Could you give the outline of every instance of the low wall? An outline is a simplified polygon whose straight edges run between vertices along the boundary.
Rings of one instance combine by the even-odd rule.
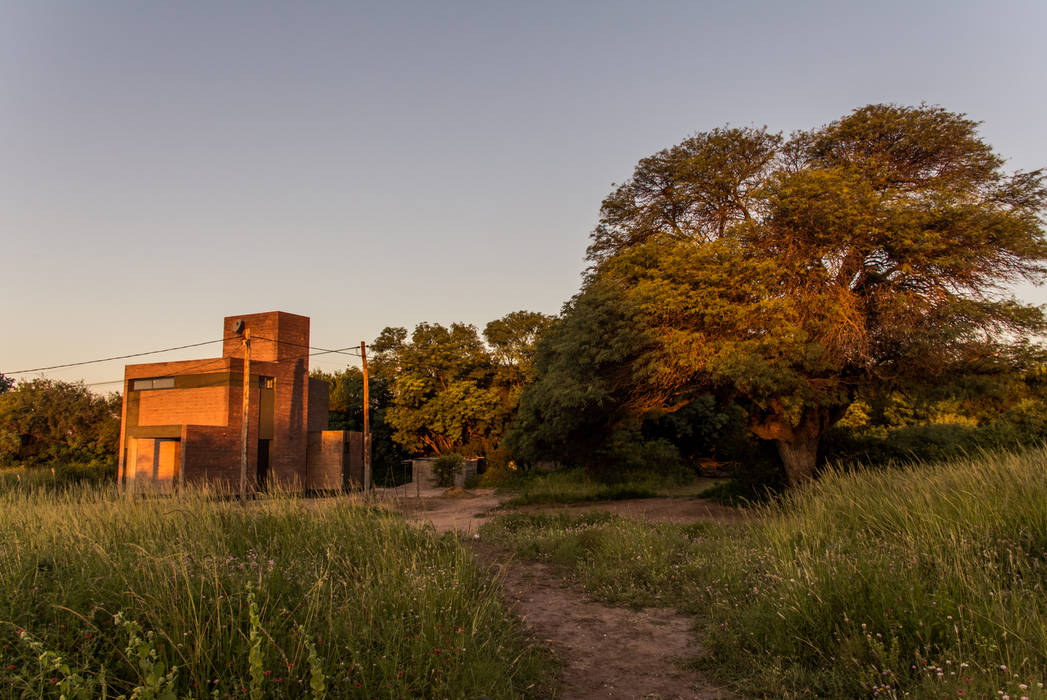
[[[412,479],[410,484],[417,487],[428,488],[436,486],[432,468],[437,458],[421,458],[411,460],[412,470]],[[455,475],[454,487],[464,488],[466,483],[477,475],[479,459],[465,459],[462,471]]]

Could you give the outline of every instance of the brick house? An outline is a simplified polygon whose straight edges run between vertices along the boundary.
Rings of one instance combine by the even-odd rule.
[[[186,483],[207,483],[226,490],[237,490],[240,482],[243,408],[244,331],[251,332],[250,386],[248,416],[248,480],[251,491],[276,483],[296,489],[321,490],[343,489],[359,486],[362,476],[362,442],[359,433],[327,430],[329,383],[309,377],[309,318],[280,311],[225,317],[223,324],[223,356],[211,359],[126,365],[125,372],[118,475],[119,484],[132,491],[144,488],[166,490]]]

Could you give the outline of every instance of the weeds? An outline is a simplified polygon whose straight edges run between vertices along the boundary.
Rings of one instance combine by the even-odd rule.
[[[673,479],[652,473],[629,475],[623,480],[612,483],[600,482],[589,477],[581,470],[567,470],[519,477],[505,484],[505,488],[517,494],[503,504],[508,507],[533,504],[573,503],[647,498],[657,496],[665,488],[678,485]]]
[[[88,697],[358,697],[527,697],[545,692],[545,653],[527,643],[518,623],[500,604],[497,590],[455,538],[410,526],[399,517],[348,496],[308,502],[285,494],[244,505],[212,498],[205,492],[130,501],[103,490],[74,489],[68,491],[0,494],[0,685],[0,696],[75,697],[74,688],[86,688]],[[38,648],[20,640],[17,630],[25,630]]]

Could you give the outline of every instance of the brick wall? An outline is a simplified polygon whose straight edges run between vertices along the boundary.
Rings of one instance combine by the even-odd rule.
[[[252,383],[248,443],[249,481],[255,483],[262,395],[254,376],[275,378],[273,389],[267,393],[264,435],[270,442],[269,475],[272,482],[305,485],[307,478],[308,430],[325,430],[328,419],[328,384],[309,378],[309,318],[283,312],[270,312],[226,317],[223,322],[223,357],[191,361],[130,365],[126,367],[121,432],[120,477],[129,471],[125,452],[129,438],[181,438],[182,446],[181,462],[186,483],[207,481],[220,485],[239,488],[243,386],[243,342],[232,328],[239,319],[251,333],[251,367]],[[132,391],[133,379],[175,377],[175,388]]]

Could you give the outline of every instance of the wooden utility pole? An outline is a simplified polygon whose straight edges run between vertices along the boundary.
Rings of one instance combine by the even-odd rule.
[[[361,350],[363,390],[363,434],[362,438],[363,446],[363,489],[368,492],[371,487],[372,474],[371,453],[371,440],[369,418],[369,387],[366,348],[366,342],[361,342],[360,346]]]
[[[243,404],[242,411],[241,444],[240,491],[240,500],[242,504],[246,503],[248,466],[248,439],[250,396],[250,356],[251,350],[249,329],[245,329],[243,333],[244,362],[243,367]]]

